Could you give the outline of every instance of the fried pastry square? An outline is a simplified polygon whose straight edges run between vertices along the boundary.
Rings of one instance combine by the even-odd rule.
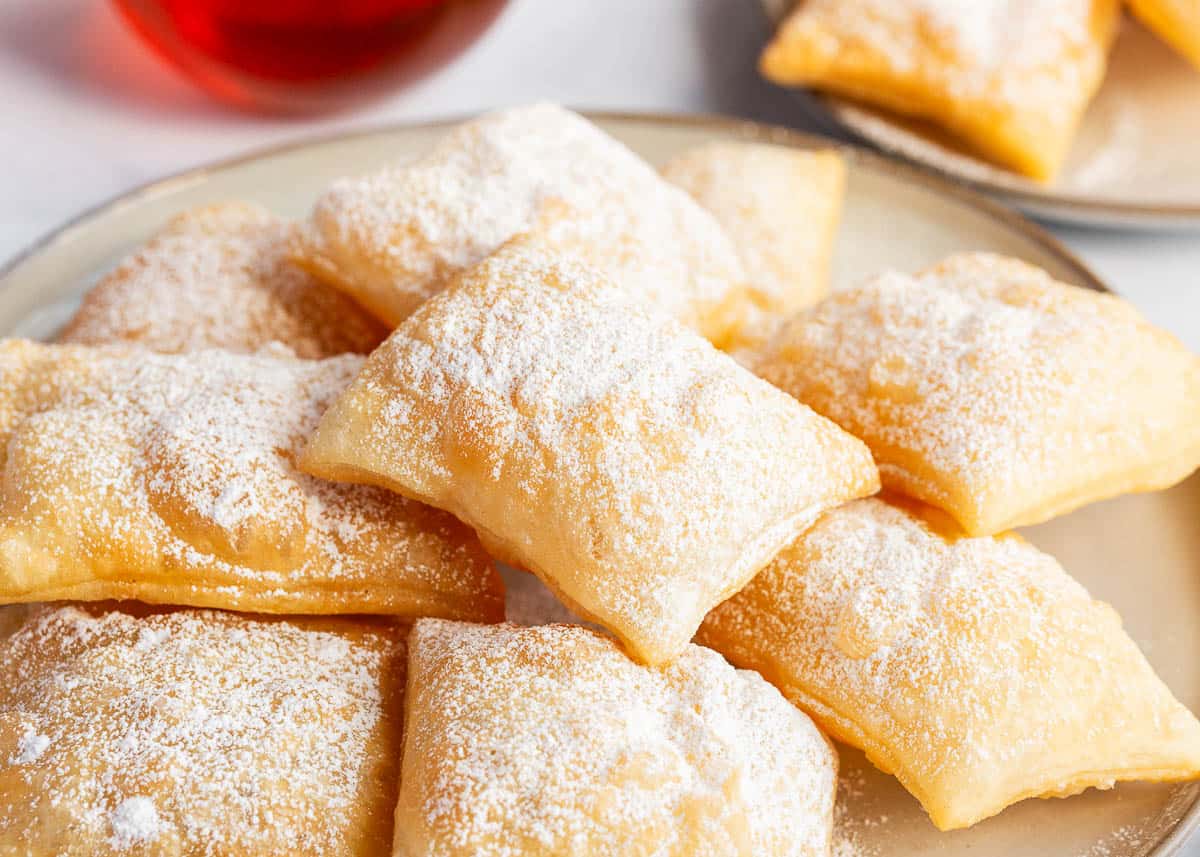
[[[762,73],[779,84],[814,86],[887,108],[903,115],[931,120],[990,160],[1037,179],[1051,179],[1061,167],[1085,109],[1102,80],[1120,12],[1119,0],[988,0],[982,4],[941,0],[804,0],[783,23],[760,59]]]
[[[94,348],[7,340],[0,349],[0,602],[119,599],[266,612],[433,615],[484,620],[503,618],[502,584],[473,532],[446,514],[379,489],[328,483],[297,471],[294,461],[322,412],[363,364],[357,355],[313,361],[210,350],[166,356],[128,347]]]
[[[1184,478],[1200,465],[1200,360],[1118,298],[1059,283],[1043,271],[1016,260],[982,254],[955,256],[914,277],[890,272],[858,288],[840,292],[788,324],[763,351],[755,368],[762,376],[868,442],[886,486],[947,510],[971,535],[984,535],[1045,520],[1090,502],[1132,491],[1158,490]]]
[[[867,499],[832,510],[737,594],[708,615],[696,640],[726,655],[735,665],[757,670],[836,738],[864,750],[873,764],[897,777],[943,830],[969,826],[1027,797],[1065,796],[1127,780],[1170,781],[1200,778],[1200,724],[1157,677],[1108,605],[1095,600],[1052,559],[1016,536],[967,538],[936,511]]]
[[[1129,4],[1135,15],[1160,37],[1171,45],[1196,66],[1200,68],[1200,5],[1193,0],[1129,0]]]
[[[311,276],[287,260],[286,225],[261,206],[237,201],[194,209],[178,215],[85,295],[82,305],[58,338],[60,342],[93,345],[127,342],[162,352],[183,352],[212,347],[251,353],[275,341],[286,345],[301,357],[317,359],[350,352],[367,353],[386,337],[387,329],[350,299]]]
[[[739,588],[822,510],[877,490],[878,475],[865,445],[745,370],[693,332],[628,297],[601,273],[522,239],[508,245],[419,309],[369,359],[362,373],[323,417],[301,463],[315,475],[385,486],[449,511],[475,528],[495,558],[536,573],[576,612],[616,633],[640,660],[659,664],[680,654],[707,610]]]
[[[0,852],[35,857],[117,857],[121,855],[313,855],[381,855],[389,848],[399,772],[405,656],[402,634],[393,626],[337,619],[258,620],[228,613],[197,611],[133,614],[106,607],[40,607],[18,632],[0,645]]]
[[[786,855],[824,857],[829,851],[837,759],[833,749],[808,719],[755,673],[734,670],[717,653],[690,645],[669,668],[649,668],[632,663],[612,640],[590,629],[562,624],[528,628],[421,619],[411,633],[405,745],[396,822],[395,857],[586,854],[601,857],[632,855]]]
[[[713,214],[734,242],[747,275],[751,302],[737,345],[752,345],[784,319],[816,303],[828,292],[830,263],[845,192],[846,170],[843,158],[835,150],[807,151],[784,146],[746,143],[714,143],[684,151],[666,164],[661,172],[667,180],[686,191]]]
[[[509,239],[543,224],[546,204],[562,203],[574,215],[562,230],[622,273],[618,278],[629,291],[720,341],[739,323],[744,297],[744,274],[732,244],[712,217],[681,191],[664,181],[649,165],[582,117],[554,105],[539,104],[494,113],[456,127],[424,157],[357,179],[338,182],[318,200],[307,224],[296,232],[295,257],[299,263],[363,303],[389,324],[398,324],[457,273],[486,257]]]

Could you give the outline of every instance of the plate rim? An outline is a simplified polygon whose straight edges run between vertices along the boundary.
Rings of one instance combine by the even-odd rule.
[[[713,113],[697,112],[593,110],[567,106],[592,121],[637,122],[712,130],[747,140],[808,149],[834,149],[859,166],[942,195],[975,210],[1040,247],[1074,273],[1080,285],[1097,291],[1114,292],[1093,269],[1054,235],[1018,211],[985,196],[957,179],[932,172],[922,165],[900,161],[865,146],[806,131]],[[420,120],[373,123],[350,129],[307,135],[250,149],[166,174],[100,200],[34,239],[0,264],[0,289],[11,275],[28,261],[67,242],[94,221],[158,195],[169,193],[181,186],[200,183],[214,175],[259,160],[292,153],[310,147],[403,131],[448,128],[478,116],[482,111],[470,111],[431,121]]]
[[[1118,226],[1117,218],[1136,220],[1146,225],[1165,223],[1179,229],[1200,228],[1200,203],[1173,204],[1132,202],[1109,196],[1067,191],[1040,190],[1033,182],[1014,173],[1010,180],[970,177],[913,155],[901,148],[863,130],[864,125],[853,118],[855,113],[861,111],[886,118],[886,112],[831,93],[820,92],[810,87],[798,90],[813,95],[813,100],[842,130],[875,149],[947,180],[965,184],[1011,200],[1029,210],[1039,210],[1047,213],[1060,212],[1059,219],[1066,219],[1068,213],[1073,214],[1072,223],[1091,222]],[[1004,169],[981,161],[992,170]],[[913,132],[900,129],[901,134],[916,136]]]
[[[863,131],[858,122],[846,118],[846,112],[868,109],[873,114],[886,115],[886,111],[857,104],[853,100],[809,87],[791,87],[766,81],[781,90],[809,94],[825,115],[844,132],[877,151],[941,178],[978,189],[1012,201],[1027,211],[1039,213],[1049,218],[1080,225],[1118,227],[1160,228],[1182,231],[1200,229],[1200,202],[1180,204],[1132,202],[1109,196],[1044,190],[1014,172],[1011,182],[964,175],[913,155],[897,146]],[[782,22],[797,0],[758,0],[757,4],[772,31]],[[1004,169],[981,161],[993,169]]]
[[[1059,239],[1021,213],[987,197],[958,180],[934,173],[923,166],[896,160],[872,149],[810,132],[717,114],[698,112],[589,110],[571,107],[592,121],[625,122],[711,130],[749,141],[783,145],[804,149],[834,149],[858,166],[947,197],[974,210],[1000,226],[1017,233],[1038,246],[1073,272],[1080,286],[1101,292],[1114,293],[1097,274]],[[326,144],[412,130],[447,128],[478,115],[478,110],[432,121],[393,121],[304,136],[263,146],[187,168],[145,182],[96,203],[40,236],[0,264],[0,289],[7,287],[10,276],[25,264],[65,244],[95,222],[111,214],[188,185],[202,183],[211,176],[259,160]],[[1171,857],[1178,854],[1200,828],[1200,788],[1195,789],[1190,801],[1175,824],[1148,847],[1145,857]]]

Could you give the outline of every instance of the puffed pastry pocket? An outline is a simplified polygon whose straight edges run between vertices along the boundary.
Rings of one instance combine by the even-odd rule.
[[[85,295],[81,306],[58,337],[59,342],[88,345],[101,345],[124,342],[171,354],[213,347],[248,353],[276,343],[291,349],[297,356],[316,359],[347,353],[369,353],[387,334],[386,328],[350,299],[301,270],[287,259],[288,225],[259,205],[241,202],[227,202],[188,210],[172,218],[163,229],[129,255]]]
[[[423,157],[395,164],[364,177],[338,181],[318,199],[307,222],[296,231],[293,254],[299,263],[364,304],[391,326],[398,324],[462,270],[482,260],[515,235],[529,231],[548,220],[547,208],[571,212],[568,222],[557,224],[561,239],[586,248],[620,272],[617,278],[631,294],[693,326],[715,341],[724,341],[741,322],[745,306],[744,273],[732,244],[715,220],[686,194],[668,183],[630,150],[579,115],[548,103],[494,112],[455,127]]]
[[[733,241],[746,272],[749,297],[747,316],[731,346],[733,350],[754,346],[786,318],[816,303],[827,294],[832,253],[845,193],[846,169],[843,157],[834,149],[811,151],[782,145],[724,142],[691,148],[670,159],[661,171],[665,179],[685,190],[715,217]]]
[[[669,668],[649,668],[630,661],[611,638],[578,626],[551,625],[534,628],[420,620],[411,632],[405,742],[395,837],[395,857],[464,857],[561,855],[691,857],[825,857],[829,852],[837,756],[809,719],[756,674],[734,669],[714,652],[690,645]]]
[[[301,463],[317,476],[385,486],[445,510],[474,526],[495,558],[536,573],[572,610],[616,633],[639,660],[659,664],[680,654],[707,610],[737,590],[825,508],[876,491],[879,476],[864,444],[744,369],[692,331],[629,297],[602,273],[522,237],[471,270],[416,312],[370,357],[361,374],[324,415]]]
[[[278,613],[375,613],[491,620],[503,617],[503,586],[475,534],[447,514],[382,490],[329,483],[300,472],[293,464],[324,408],[341,392],[363,363],[351,355],[317,361],[209,350],[169,356],[129,347],[85,347],[6,340],[0,348],[0,603],[63,600],[137,599],[148,602]]]
[[[1050,180],[1062,166],[1083,113],[1102,80],[1121,11],[1119,0],[989,0],[983,3],[912,0],[804,0],[782,24],[759,61],[764,74],[777,83],[825,89],[911,117],[930,120],[985,157],[1035,179]]]
[[[394,626],[341,619],[264,620],[216,611],[157,611],[99,605],[38,607],[15,634],[0,641],[0,853],[40,857],[144,857],[148,855],[271,857],[275,855],[373,857],[388,854],[399,772],[405,657],[402,633]]]
[[[1043,521],[1088,503],[1128,492],[1160,490],[1182,480],[1200,465],[1200,360],[1118,297],[1059,283],[1043,271],[1016,260],[983,254],[956,255],[915,276],[887,273],[859,287],[837,293],[788,324],[758,355],[755,371],[865,441],[874,452],[885,486],[949,511],[969,534],[982,535]]]
[[[1064,796],[1125,780],[1172,781],[1200,778],[1200,724],[1157,677],[1110,606],[1095,600],[1051,558],[1014,535],[974,538],[960,536],[950,520],[933,511],[868,498],[831,511],[738,593],[708,616],[696,638],[740,667],[757,670],[834,737],[864,750],[875,766],[898,777],[943,831],[968,826],[1028,797]]]

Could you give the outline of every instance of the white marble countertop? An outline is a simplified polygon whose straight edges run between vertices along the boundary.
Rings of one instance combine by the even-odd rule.
[[[719,112],[783,124],[801,121],[792,96],[757,79],[753,61],[767,33],[756,0],[574,0],[514,0],[493,29],[460,60],[418,85],[355,113],[314,120],[284,120],[250,116],[215,104],[155,58],[128,32],[105,0],[0,0],[0,259],[6,258],[82,209],[140,183],[183,168],[272,143],[361,125],[446,116],[544,97],[585,108]],[[1151,235],[1054,227],[1054,231],[1111,285],[1200,352],[1200,234]]]

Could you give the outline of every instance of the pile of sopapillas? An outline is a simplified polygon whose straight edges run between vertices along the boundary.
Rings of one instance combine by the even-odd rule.
[[[56,344],[0,343],[0,600],[60,603],[8,614],[0,651],[0,852],[30,854],[605,854],[824,855],[829,849],[837,757],[825,734],[858,748],[915,794],[941,829],[968,826],[1027,796],[1064,795],[1121,780],[1182,780],[1200,776],[1200,725],[1155,675],[1108,605],[1097,602],[1051,558],[1007,531],[1119,493],[1165,488],[1200,465],[1200,361],[1118,299],[1065,285],[1015,259],[963,254],[917,274],[891,272],[827,297],[827,265],[842,198],[843,166],[837,153],[727,143],[682,153],[659,173],[582,118],[549,104],[504,111],[454,128],[426,156],[332,186],[299,225],[239,202],[181,214],[95,287]],[[526,627],[504,623],[504,592],[493,559],[536,574],[582,622]]]

